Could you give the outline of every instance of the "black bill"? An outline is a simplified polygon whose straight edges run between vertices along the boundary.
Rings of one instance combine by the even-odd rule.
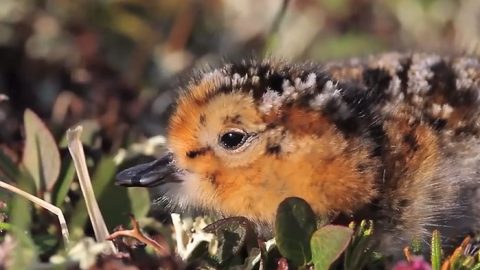
[[[173,153],[167,153],[162,157],[152,162],[138,165],[124,170],[116,175],[116,184],[121,186],[132,187],[152,187],[174,182],[182,182],[175,174],[180,170],[174,165]]]

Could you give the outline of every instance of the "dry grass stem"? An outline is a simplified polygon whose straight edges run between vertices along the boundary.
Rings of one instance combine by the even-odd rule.
[[[65,245],[66,247],[69,243],[69,233],[65,218],[61,209],[39,198],[20,189],[16,187],[6,183],[7,182],[0,181],[0,187],[1,187],[19,195],[46,209],[56,215],[57,215]]]
[[[82,129],[81,125],[77,127],[69,130],[68,129],[67,134],[68,147],[73,160],[80,184],[82,192],[87,208],[88,214],[90,218],[97,242],[103,242],[109,235],[109,233],[95,197],[90,177],[87,167],[83,146],[80,140]],[[117,251],[113,243],[109,242],[109,252],[116,253]]]

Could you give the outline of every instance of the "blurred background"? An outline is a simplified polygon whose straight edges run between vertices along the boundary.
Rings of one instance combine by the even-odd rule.
[[[133,213],[140,218],[149,214],[150,200],[145,190],[130,190],[113,186],[114,173],[127,165],[118,163],[118,152],[136,146],[135,142],[153,143],[146,139],[164,133],[168,117],[177,88],[192,70],[210,65],[215,66],[225,58],[269,57],[273,56],[296,60],[322,61],[394,50],[405,51],[417,50],[450,53],[477,54],[480,38],[480,1],[474,0],[249,0],[0,0],[0,93],[9,98],[0,102],[0,174],[7,177],[18,186],[26,186],[12,169],[20,168],[25,143],[24,112],[29,107],[46,123],[60,147],[62,169],[52,191],[54,201],[65,213],[70,227],[80,229],[78,235],[91,234],[89,230],[83,232],[87,216],[64,141],[65,130],[81,122],[86,130],[85,147],[93,177],[95,191],[109,228],[128,223],[128,213]],[[37,221],[32,227],[24,220],[23,226],[45,238],[34,238],[36,245],[48,245],[39,253],[44,259],[54,252],[57,239],[50,242],[52,218],[50,214],[24,206],[20,212],[34,214],[25,220]],[[8,204],[0,205],[0,222],[12,216],[1,216],[2,208],[12,204],[1,189],[0,196]],[[40,191],[33,188],[31,192],[43,196]]]
[[[25,108],[31,108],[55,128],[57,138],[70,126],[84,119],[94,119],[101,127],[103,137],[102,146],[104,151],[113,151],[124,143],[127,136],[150,136],[163,133],[171,102],[175,95],[175,89],[186,74],[193,69],[216,64],[223,58],[278,56],[293,59],[321,61],[390,50],[420,50],[476,54],[480,36],[480,0],[395,0],[385,1],[363,0],[163,0],[0,0],[0,93],[6,94],[11,100],[0,104],[0,144],[18,150],[22,141],[20,118]]]

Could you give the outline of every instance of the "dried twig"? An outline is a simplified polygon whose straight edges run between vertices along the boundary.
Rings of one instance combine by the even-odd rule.
[[[153,247],[159,256],[164,257],[170,256],[171,254],[170,250],[167,245],[166,241],[162,241],[163,243],[161,244],[145,235],[141,231],[138,223],[133,216],[130,216],[132,226],[132,230],[124,230],[116,231],[106,238],[108,240],[113,240],[119,237],[131,237],[145,244]]]

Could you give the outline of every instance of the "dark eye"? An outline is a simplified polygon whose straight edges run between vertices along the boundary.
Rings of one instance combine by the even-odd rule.
[[[238,148],[242,145],[243,145],[247,138],[247,134],[245,132],[241,131],[229,131],[225,133],[220,137],[220,143],[225,149],[229,150],[233,150]]]

